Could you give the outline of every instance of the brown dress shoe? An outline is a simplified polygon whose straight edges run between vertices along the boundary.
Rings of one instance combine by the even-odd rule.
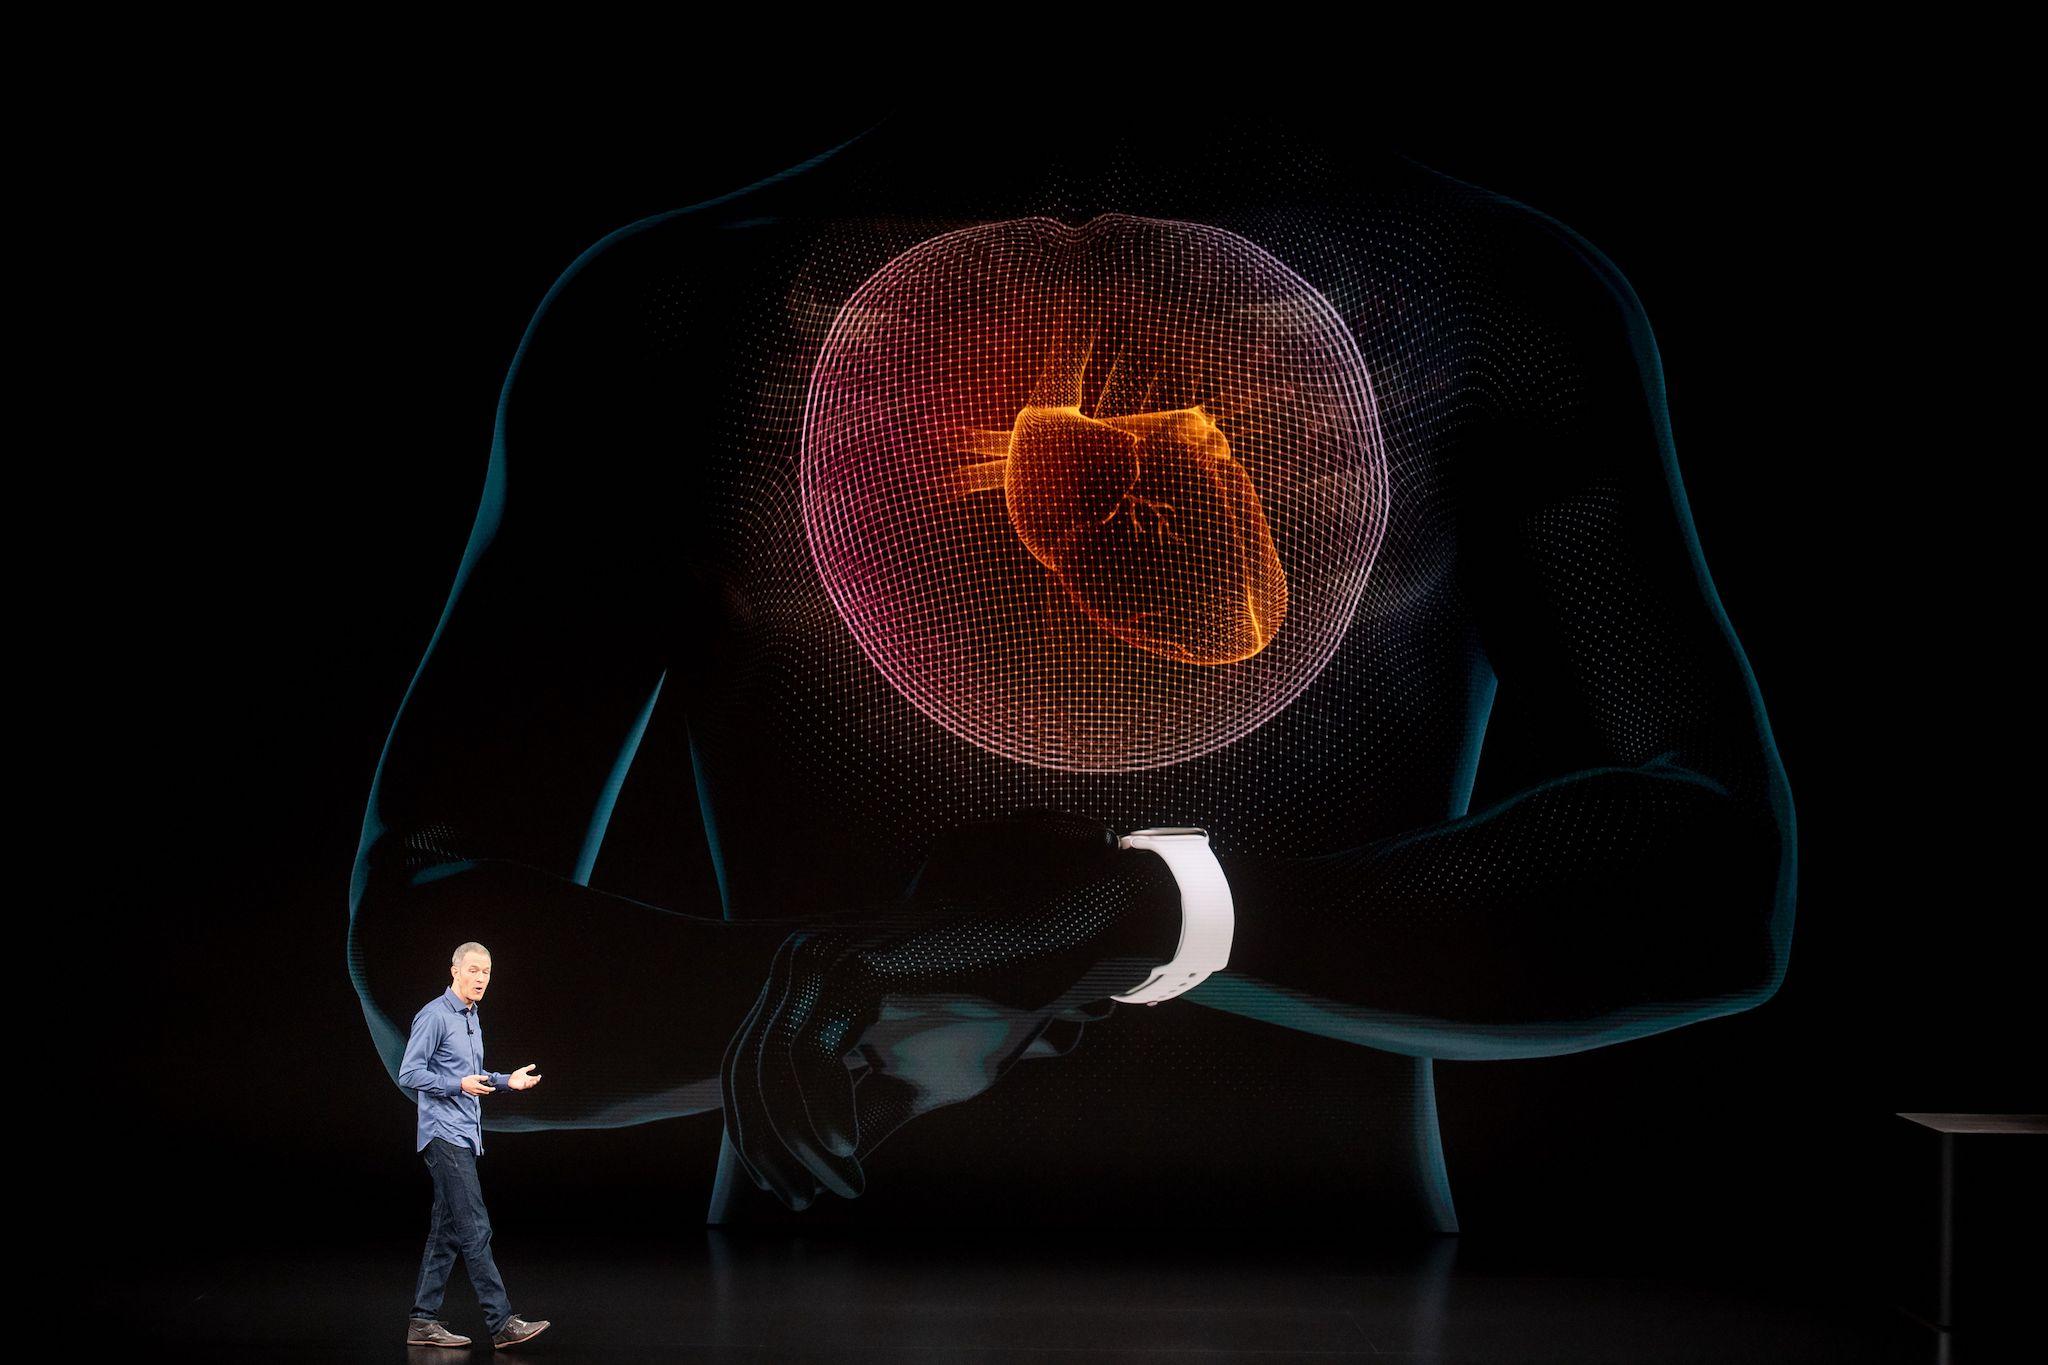
[[[514,1314],[493,1334],[493,1346],[501,1349],[528,1341],[550,1325],[548,1320],[528,1321]]]
[[[410,1321],[407,1342],[408,1346],[421,1345],[425,1346],[458,1347],[471,1345],[471,1338],[454,1333],[437,1321],[414,1319]]]

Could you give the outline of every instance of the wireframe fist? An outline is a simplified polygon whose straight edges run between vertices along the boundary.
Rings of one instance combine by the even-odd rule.
[[[957,826],[938,840],[895,915],[886,923],[793,934],[778,949],[762,992],[725,1051],[722,1079],[728,1137],[747,1174],[793,1209],[803,1209],[822,1188],[852,1199],[866,1187],[862,1163],[891,1133],[916,1116],[981,1095],[1020,1058],[1063,1054],[1077,1044],[1082,1026],[1114,1009],[1107,997],[1134,989],[1175,951],[1180,915],[1177,885],[1162,859],[1148,850],[1118,850],[1114,832],[1095,822],[1050,811]]]

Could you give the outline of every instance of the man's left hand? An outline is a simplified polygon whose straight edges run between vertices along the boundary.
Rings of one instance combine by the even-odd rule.
[[[541,1076],[534,1074],[536,1064],[528,1064],[507,1076],[509,1086],[515,1090],[523,1090],[532,1088],[540,1082]]]
[[[1054,815],[1033,815],[963,826],[942,839],[906,898],[903,917],[892,923],[792,935],[782,944],[755,1005],[728,1045],[721,1073],[728,1136],[747,1175],[791,1208],[803,1209],[824,1189],[851,1199],[865,1188],[863,1165],[876,1146],[911,1118],[987,1091],[1013,1062],[1027,1055],[1058,1055],[1072,1046],[1084,1022],[1105,1016],[1113,993],[1135,989],[1171,950],[1179,919],[1177,889],[1163,861],[1150,851],[1118,851],[1114,834],[1100,824]]]

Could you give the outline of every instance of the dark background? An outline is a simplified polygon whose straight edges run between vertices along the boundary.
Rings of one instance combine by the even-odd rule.
[[[2038,1110],[2038,963],[2019,942],[2034,917],[2023,828],[1994,786],[2024,744],[2023,623],[2039,613],[2017,590],[2018,450],[1983,433],[2005,387],[1979,322],[1997,290],[1983,194],[1950,136],[1908,108],[1846,110],[1827,93],[1772,85],[1731,106],[1691,97],[1699,128],[1636,101],[1489,108],[1479,91],[1423,124],[1352,119],[1366,137],[1557,216],[1599,244],[1635,285],[1662,347],[1679,460],[1709,568],[1761,686],[1798,811],[1798,909],[1789,978],[1759,1010],[1591,1053],[1545,1060],[1437,1065],[1446,1155],[1467,1234],[1656,1237],[1744,1254],[1809,1246],[1858,1254],[1894,1196],[1887,1137],[1895,1110]],[[142,979],[103,1020],[145,1070],[93,1136],[126,1153],[115,1178],[92,1189],[141,1230],[184,1244],[245,1235],[221,1210],[257,1204],[303,1237],[412,1246],[424,1227],[430,1186],[413,1153],[413,1113],[373,1051],[343,960],[349,869],[380,745],[445,600],[477,506],[500,382],[528,317],[560,270],[613,227],[751,183],[866,127],[889,104],[854,94],[773,115],[703,96],[629,119],[527,119],[498,108],[451,117],[384,96],[338,106],[317,99],[219,115],[203,145],[163,143],[161,261],[150,363],[176,371],[136,510],[133,651],[145,675],[132,796],[163,840],[123,908]],[[715,1114],[617,1130],[493,1135],[485,1178],[500,1231],[551,1224],[652,1235],[701,1222],[719,1134]],[[531,964],[501,962],[489,1001],[501,1015],[544,984]],[[1479,779],[1513,766],[1511,712],[1502,710]],[[420,964],[422,1002],[447,983],[433,962]]]

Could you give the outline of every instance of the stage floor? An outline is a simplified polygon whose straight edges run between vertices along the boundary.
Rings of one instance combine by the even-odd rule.
[[[1378,1361],[1642,1365],[1646,1362],[1934,1362],[1935,1334],[1868,1294],[1784,1272],[1766,1275],[1713,1259],[1651,1255],[1621,1247],[1575,1253],[1492,1250],[1468,1237],[1391,1251],[1274,1249],[1221,1233],[1210,1243],[1183,1233],[1150,1245],[1095,1236],[1004,1244],[985,1237],[875,1243],[689,1229],[662,1245],[501,1230],[495,1246],[516,1310],[554,1325],[519,1353],[543,1361],[857,1362]],[[93,1336],[123,1320],[153,1359],[336,1361],[455,1359],[490,1350],[473,1294],[458,1264],[443,1319],[479,1342],[467,1350],[406,1348],[403,1331],[419,1252],[407,1239],[350,1251],[319,1247],[317,1199],[242,1254],[168,1256],[151,1271],[97,1286]]]

